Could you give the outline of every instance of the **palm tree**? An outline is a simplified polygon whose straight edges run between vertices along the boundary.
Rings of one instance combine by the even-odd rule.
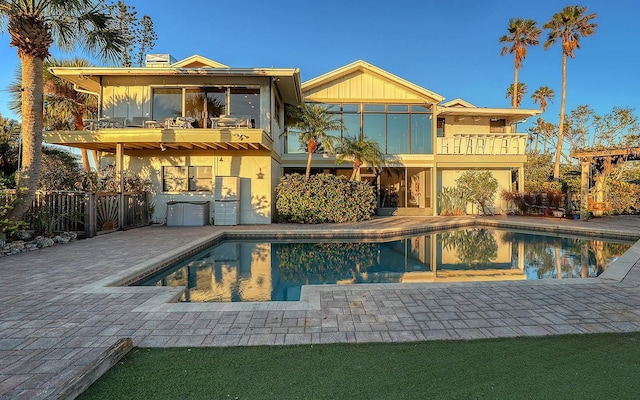
[[[337,114],[330,112],[329,108],[324,105],[303,103],[298,107],[292,109],[292,114],[290,118],[290,125],[295,129],[292,131],[284,131],[288,135],[297,135],[301,143],[305,145],[308,156],[306,171],[306,177],[310,177],[310,173],[313,154],[320,148],[331,154],[334,153],[334,144],[337,138],[329,134],[330,131],[339,131],[345,127]]]
[[[19,220],[28,209],[36,191],[40,173],[40,163],[42,154],[44,78],[42,73],[45,59],[50,56],[49,49],[55,42],[62,51],[69,51],[78,47],[96,53],[106,59],[117,59],[123,42],[118,33],[109,27],[111,18],[104,0],[32,0],[28,1],[8,0],[0,0],[0,26],[8,32],[11,38],[10,46],[17,47],[22,69],[22,140],[23,150],[22,165],[17,184],[18,200],[16,205],[9,215],[10,220]]]
[[[510,85],[507,89],[505,98],[509,98],[514,99],[513,92],[514,87],[517,87],[517,94],[515,100],[516,106],[515,108],[519,107],[524,96],[527,92],[527,87],[525,83],[519,83],[515,86]],[[513,101],[512,99],[512,103],[513,105]]]
[[[369,165],[377,171],[384,165],[385,155],[381,150],[379,143],[374,140],[368,139],[364,136],[356,138],[345,136],[339,142],[339,147],[336,149],[338,162],[342,162],[346,159],[352,160],[353,164],[353,171],[350,180],[359,180],[359,170],[362,165]]]
[[[536,139],[535,146],[535,153],[538,153],[538,147],[540,135],[542,135],[543,145],[543,152],[546,153],[547,142],[554,134],[556,130],[556,126],[551,123],[546,121],[540,117],[538,117],[534,126],[529,127],[529,134],[535,135]]]
[[[562,154],[564,126],[566,95],[566,71],[567,57],[575,58],[574,50],[580,48],[580,38],[594,35],[597,24],[589,21],[597,17],[597,13],[585,14],[587,8],[579,5],[565,7],[562,11],[553,15],[551,19],[542,28],[549,30],[547,39],[544,44],[544,50],[549,49],[555,42],[561,42],[562,48],[562,83],[561,102],[558,132],[558,138],[554,168],[554,179],[559,178],[561,152]]]
[[[511,47],[506,45],[502,48],[501,55],[503,56],[508,52],[514,55],[514,60],[515,70],[514,75],[513,92],[518,86],[518,74],[522,61],[526,56],[528,46],[534,46],[539,44],[539,38],[541,31],[536,25],[535,21],[528,19],[517,18],[509,20],[508,34],[499,38],[499,43],[510,43]],[[519,103],[516,98],[512,98],[512,108],[517,108]]]
[[[74,58],[70,60],[57,60],[54,58],[45,61],[44,80],[44,87],[46,106],[47,119],[51,119],[59,121],[72,121],[75,130],[83,130],[84,126],[83,119],[97,116],[98,107],[97,96],[88,94],[85,92],[79,92],[75,90],[72,84],[55,76],[49,71],[49,67],[87,67],[91,66],[88,60],[78,58]],[[84,172],[91,172],[87,149],[82,148],[81,154]]]
[[[545,112],[548,104],[547,101],[553,102],[554,96],[555,95],[554,90],[546,86],[541,86],[533,93],[531,97],[535,104],[540,103],[540,108],[541,112]]]

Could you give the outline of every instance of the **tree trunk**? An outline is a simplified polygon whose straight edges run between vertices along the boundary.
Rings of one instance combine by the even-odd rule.
[[[91,168],[87,149],[81,149],[81,155],[83,168],[84,172],[91,172]],[[84,125],[82,115],[82,111],[73,114],[75,130],[80,131],[84,130]]]
[[[359,158],[355,158],[353,162],[353,169],[352,174],[350,178],[350,180],[358,180],[356,179],[358,176],[358,172],[361,165],[361,161]]]
[[[559,120],[558,135],[558,140],[556,150],[556,156],[554,166],[554,179],[558,179],[560,174],[560,163],[562,151],[563,143],[564,120],[565,114],[566,92],[566,72],[567,56],[563,51],[562,68],[562,80],[561,103]]]
[[[26,54],[21,55],[22,71],[21,81],[22,85],[22,150],[21,169],[17,175],[16,189],[18,194],[16,206],[9,214],[9,219],[16,221],[21,220],[29,208],[34,198],[40,176],[43,134],[43,88],[44,84],[43,69],[43,59]]]
[[[518,69],[517,67],[515,68],[514,77],[513,93],[512,100],[512,108],[518,108],[517,100],[518,94],[518,89],[517,91],[518,83]]]
[[[313,137],[308,140],[307,144],[308,158],[306,170],[306,177],[308,178],[310,177],[310,173],[312,160],[313,153],[315,152],[317,148],[317,144],[314,137],[313,139]]]

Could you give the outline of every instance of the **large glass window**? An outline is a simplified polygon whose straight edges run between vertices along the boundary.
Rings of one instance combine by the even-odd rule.
[[[392,154],[405,154],[409,153],[409,114],[387,114],[387,153]]]
[[[432,154],[432,129],[431,114],[411,114],[411,154]]]
[[[374,141],[378,142],[382,151],[386,154],[386,114],[364,114],[363,117],[363,135],[367,138]]]
[[[188,117],[195,121],[192,126],[202,128],[211,127],[212,123],[211,118],[219,117],[223,115],[239,118],[250,123],[250,128],[260,128],[260,88],[226,87],[212,87],[195,87],[185,89],[184,100],[184,115],[183,111],[183,88],[154,88],[153,93],[153,118],[157,121],[162,122],[167,118],[174,118],[180,116]]]
[[[174,118],[178,116],[182,116],[182,88],[157,88],[153,90],[153,106],[152,115],[155,120],[160,122],[165,120],[167,118]]]
[[[229,114],[235,116],[241,117],[244,116],[248,117],[251,122],[251,127],[259,127],[260,107],[260,93],[259,89],[243,88],[230,88],[230,101]]]
[[[195,122],[193,127],[207,127],[211,125],[210,118],[219,116],[225,114],[226,102],[226,88],[191,88],[186,90],[185,105],[185,116],[192,118]]]
[[[379,104],[345,103],[340,105],[334,104],[326,104],[330,111],[341,117],[345,128],[342,133],[338,132],[326,132],[337,137],[347,135],[353,138],[363,136],[378,143],[385,154],[433,154],[432,133],[432,118],[431,107],[427,105],[391,104]],[[290,153],[297,152],[297,144],[290,141],[286,150]]]
[[[212,167],[208,166],[163,166],[163,191],[168,192],[181,192],[204,191],[212,191]]]

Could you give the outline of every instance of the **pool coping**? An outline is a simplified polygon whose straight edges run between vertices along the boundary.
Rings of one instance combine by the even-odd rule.
[[[531,285],[578,285],[622,282],[636,263],[640,262],[640,233],[616,232],[591,226],[567,226],[520,221],[491,220],[473,217],[467,217],[454,220],[442,220],[420,228],[399,226],[395,227],[352,229],[313,227],[302,230],[288,229],[277,232],[258,232],[238,226],[233,229],[204,235],[201,239],[193,243],[175,248],[141,263],[129,267],[119,273],[107,277],[75,290],[74,293],[149,293],[154,295],[132,311],[139,312],[258,311],[317,310],[321,309],[320,296],[322,292],[338,289],[354,291],[359,290],[385,289],[394,290],[401,288],[429,287],[438,288],[460,286],[488,286],[513,285],[514,281],[423,283],[373,283],[346,285],[302,285],[299,301],[201,303],[183,303],[178,301],[186,287],[129,286],[129,285],[219,242],[227,240],[294,239],[391,239],[408,235],[433,232],[464,227],[489,227],[533,231],[555,234],[573,235],[633,241],[637,241],[603,273],[599,277],[564,280],[521,281],[517,283]]]

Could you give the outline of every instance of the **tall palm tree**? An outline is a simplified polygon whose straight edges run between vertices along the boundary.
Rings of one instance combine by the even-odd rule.
[[[559,12],[553,15],[551,19],[543,25],[543,28],[548,30],[548,37],[544,44],[544,50],[549,49],[555,42],[561,42],[562,52],[562,81],[561,102],[558,132],[558,138],[554,168],[554,179],[559,178],[561,153],[562,153],[564,126],[566,95],[566,66],[568,57],[575,58],[574,50],[580,48],[580,38],[594,35],[597,24],[590,21],[597,17],[597,13],[586,14],[586,8],[579,5],[565,7]]]
[[[512,99],[512,103],[513,105],[515,99],[515,108],[519,107],[524,96],[527,92],[527,88],[526,84],[521,82],[522,83],[518,83],[514,86],[510,85],[507,89],[505,98],[510,98]],[[517,87],[517,93],[515,97],[513,91],[514,87]]]
[[[546,86],[541,86],[533,93],[531,97],[535,104],[540,103],[540,108],[541,112],[545,112],[548,104],[547,101],[553,102],[554,96],[555,95],[554,90]]]
[[[105,0],[0,0],[0,27],[8,32],[11,38],[10,46],[17,47],[22,69],[22,140],[23,148],[22,167],[18,177],[18,202],[9,215],[10,220],[20,220],[27,210],[35,194],[40,174],[40,162],[42,154],[43,125],[44,61],[50,55],[49,51],[54,42],[63,52],[81,48],[107,59],[117,59],[123,43],[119,33],[109,27],[111,18]]]
[[[374,140],[368,139],[364,136],[353,138],[345,135],[339,142],[339,146],[336,150],[338,162],[342,162],[347,159],[352,160],[353,166],[353,171],[350,180],[359,180],[359,170],[362,165],[369,165],[377,171],[381,169],[385,161],[385,156],[380,147],[379,143]]]
[[[304,103],[297,107],[293,108],[290,125],[295,129],[291,131],[286,131],[286,135],[297,135],[301,143],[305,145],[308,155],[308,159],[306,169],[306,177],[310,176],[312,157],[315,152],[320,148],[331,154],[334,153],[334,145],[337,138],[329,134],[332,131],[339,131],[345,127],[338,115],[330,112],[329,108],[323,105]]]
[[[518,85],[518,74],[522,61],[526,56],[528,46],[535,46],[539,44],[539,38],[541,31],[537,26],[535,21],[528,19],[517,18],[509,20],[508,33],[499,38],[499,43],[509,43],[510,45],[505,44],[500,54],[504,56],[507,52],[514,55],[514,63],[515,67],[513,89],[514,92]],[[512,100],[512,108],[517,108],[519,103],[515,97]]]

